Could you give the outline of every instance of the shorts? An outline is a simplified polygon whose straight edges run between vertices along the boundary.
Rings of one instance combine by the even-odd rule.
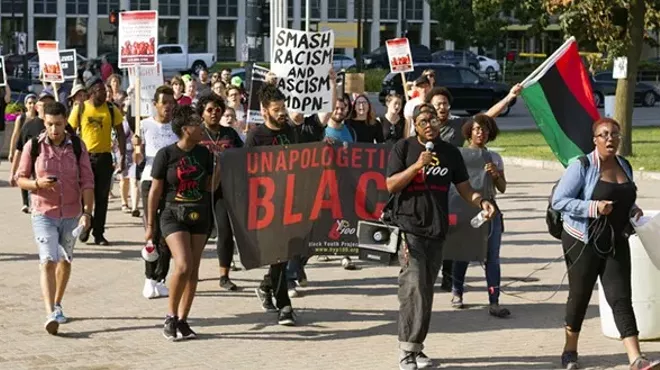
[[[187,232],[192,235],[197,234],[207,235],[210,227],[210,209],[207,204],[179,204],[167,203],[160,216],[161,235],[165,238],[171,234],[177,232]]]
[[[119,174],[124,178],[128,178],[135,179],[136,177],[136,164],[134,163],[133,156],[133,151],[127,151],[125,155],[125,163],[124,170]]]
[[[32,220],[33,230],[36,242],[39,249],[39,259],[41,264],[48,262],[57,262],[64,260],[70,263],[73,256],[72,254],[76,239],[71,232],[78,226],[79,221],[79,217],[62,219],[54,218],[38,214],[32,214]]]

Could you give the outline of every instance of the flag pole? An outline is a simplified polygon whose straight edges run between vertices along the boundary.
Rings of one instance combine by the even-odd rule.
[[[549,57],[538,67],[528,76],[524,79],[521,83],[523,87],[527,87],[527,84],[550,64],[554,62],[557,58],[570,44],[576,40],[574,36],[573,36],[566,40],[564,44],[559,48]]]

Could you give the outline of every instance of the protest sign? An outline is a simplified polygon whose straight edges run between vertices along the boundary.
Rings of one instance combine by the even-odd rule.
[[[277,27],[274,37],[274,45],[271,58],[271,70],[278,78],[277,87],[286,95],[286,105],[289,110],[305,114],[312,114],[332,111],[332,91],[329,73],[332,66],[334,45],[334,35],[332,31],[318,32],[306,32]]]
[[[159,61],[155,67],[146,67],[142,66],[128,69],[129,80],[129,84],[135,88],[136,84],[136,79],[138,72],[140,81],[139,85],[140,91],[140,115],[144,117],[153,117],[155,113],[155,108],[153,105],[153,98],[158,87],[164,84],[164,79],[162,71],[162,66]]]
[[[7,80],[5,65],[4,56],[0,56],[0,69],[1,67],[0,75],[0,79],[1,79],[0,83],[0,87],[2,87],[6,86]]]
[[[252,68],[252,73],[248,105],[247,124],[263,124],[264,120],[261,114],[260,105],[258,94],[265,82],[266,76],[269,72],[269,69],[254,64]]]
[[[127,11],[119,13],[118,41],[119,49],[119,55],[118,64],[119,68],[126,68],[139,65],[144,66],[156,66],[157,59],[158,35],[158,12],[153,10],[146,11]]]
[[[59,46],[59,41],[37,41],[37,47],[39,62],[39,67],[41,76],[41,80],[43,83],[50,82],[64,82],[64,77],[60,61]]]
[[[73,79],[77,78],[77,54],[75,49],[67,49],[59,51],[61,65],[63,73],[64,79]]]
[[[391,70],[392,73],[404,73],[414,71],[412,56],[408,38],[397,38],[395,39],[391,39],[386,41],[387,52]]]

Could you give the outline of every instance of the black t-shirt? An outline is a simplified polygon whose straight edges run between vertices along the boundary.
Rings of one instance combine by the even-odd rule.
[[[383,143],[384,141],[383,132],[380,123],[376,120],[374,124],[369,124],[365,121],[353,120],[354,119],[349,119],[344,122],[351,128],[352,128],[356,135],[355,142],[364,143]]]
[[[6,127],[5,116],[5,110],[7,106],[7,103],[5,102],[4,95],[4,88],[2,88],[1,90],[0,88],[0,93],[2,93],[2,96],[0,96],[0,132],[1,132],[5,131]]]
[[[456,147],[437,138],[434,142],[434,161],[424,169],[399,193],[395,194],[394,219],[403,231],[419,236],[436,239],[444,239],[448,228],[448,194],[451,183],[458,184],[470,179],[460,151]],[[420,144],[416,136],[395,143],[390,154],[387,172],[388,177],[403,171],[416,162],[422,152],[426,150],[424,145]]]
[[[208,180],[213,171],[213,160],[212,155],[206,147],[197,144],[191,151],[186,152],[181,149],[174,143],[159,150],[153,162],[152,175],[153,179],[165,180],[166,198],[167,202],[191,204],[202,204],[206,205],[208,201]]]
[[[31,120],[23,124],[21,128],[20,135],[17,142],[16,149],[22,152],[24,145],[34,137],[38,137],[45,129],[45,125],[43,119],[36,117]]]
[[[243,142],[235,129],[219,125],[219,129],[217,132],[206,128],[200,145],[205,146],[211,153],[216,154],[220,153],[226,149],[239,148],[244,146]],[[222,198],[222,191],[221,187],[218,187],[214,195],[214,199]]]
[[[385,115],[378,118],[382,128],[383,135],[385,142],[394,144],[398,141],[403,138],[404,131],[405,127],[405,119],[402,115],[397,122],[393,123],[389,121]]]
[[[248,132],[245,143],[246,147],[266,146],[277,145],[287,145],[299,143],[299,138],[295,128],[287,124],[281,130],[272,130],[265,124],[257,126],[255,129]]]
[[[305,143],[318,142],[323,140],[325,135],[325,127],[323,127],[319,119],[317,114],[316,114],[306,117],[301,125],[295,125],[296,130],[298,134],[299,139],[299,143]]]
[[[461,147],[465,144],[465,139],[462,133],[462,128],[463,124],[471,118],[459,117],[455,118],[450,118],[444,125],[440,127],[440,138],[444,141],[453,145],[457,147]]]

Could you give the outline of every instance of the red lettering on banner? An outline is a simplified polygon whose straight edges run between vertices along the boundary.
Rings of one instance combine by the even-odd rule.
[[[268,177],[253,177],[249,179],[248,208],[248,230],[257,230],[265,228],[269,226],[273,220],[275,212],[275,207],[272,201],[273,196],[275,192],[275,185],[274,180]],[[259,208],[265,209],[265,216],[261,219],[258,218]],[[263,198],[259,198],[259,189],[264,187],[265,191]]]
[[[330,146],[324,146],[321,153],[322,157],[321,159],[321,163],[323,167],[330,167],[333,161],[334,151],[332,147]]]
[[[259,153],[247,153],[247,170],[248,174],[255,174],[258,172],[259,168],[259,163],[258,159]]]
[[[342,147],[337,150],[336,155],[337,153],[336,163],[338,167],[348,167],[347,149],[343,147]]]
[[[298,150],[290,150],[289,159],[289,168],[294,168],[294,167],[299,160],[300,158],[300,151]]]
[[[351,167],[356,169],[361,168],[361,164],[360,162],[362,158],[362,150],[355,148],[353,151]]]
[[[300,167],[302,169],[306,169],[309,167],[311,159],[311,153],[309,149],[303,149],[301,154]]]
[[[372,169],[374,166],[374,156],[378,149],[374,148],[365,148],[364,151],[368,155],[367,164],[367,168]]]
[[[273,153],[271,152],[262,152],[261,159],[261,172],[264,173],[272,172],[273,165],[272,160],[273,162]]]
[[[380,153],[380,168],[386,168],[386,151],[383,149],[379,149]]]
[[[302,213],[292,213],[294,197],[295,183],[295,174],[288,174],[287,177],[285,197],[284,213],[283,220],[283,225],[288,225],[297,223],[301,222],[302,218]]]
[[[335,170],[324,170],[322,173],[320,182],[310,216],[310,220],[318,220],[321,209],[329,209],[332,213],[332,218],[337,219],[343,219],[343,215],[342,213],[338,190],[338,184]],[[327,188],[329,195],[328,199],[324,198]]]
[[[366,209],[367,197],[367,192],[369,184],[372,181],[376,183],[376,188],[379,190],[386,190],[386,181],[385,177],[382,173],[371,171],[361,175],[358,181],[355,198],[355,204],[354,204],[356,216],[360,219],[371,220],[377,220],[380,216],[385,206],[385,202],[380,202],[376,203],[374,211],[371,213]]]
[[[277,157],[277,161],[275,171],[287,171],[286,160],[286,154],[284,151],[280,151]]]
[[[314,168],[318,168],[320,165],[317,156],[318,153],[317,148],[313,148],[311,158],[312,158],[311,163],[311,167]]]

